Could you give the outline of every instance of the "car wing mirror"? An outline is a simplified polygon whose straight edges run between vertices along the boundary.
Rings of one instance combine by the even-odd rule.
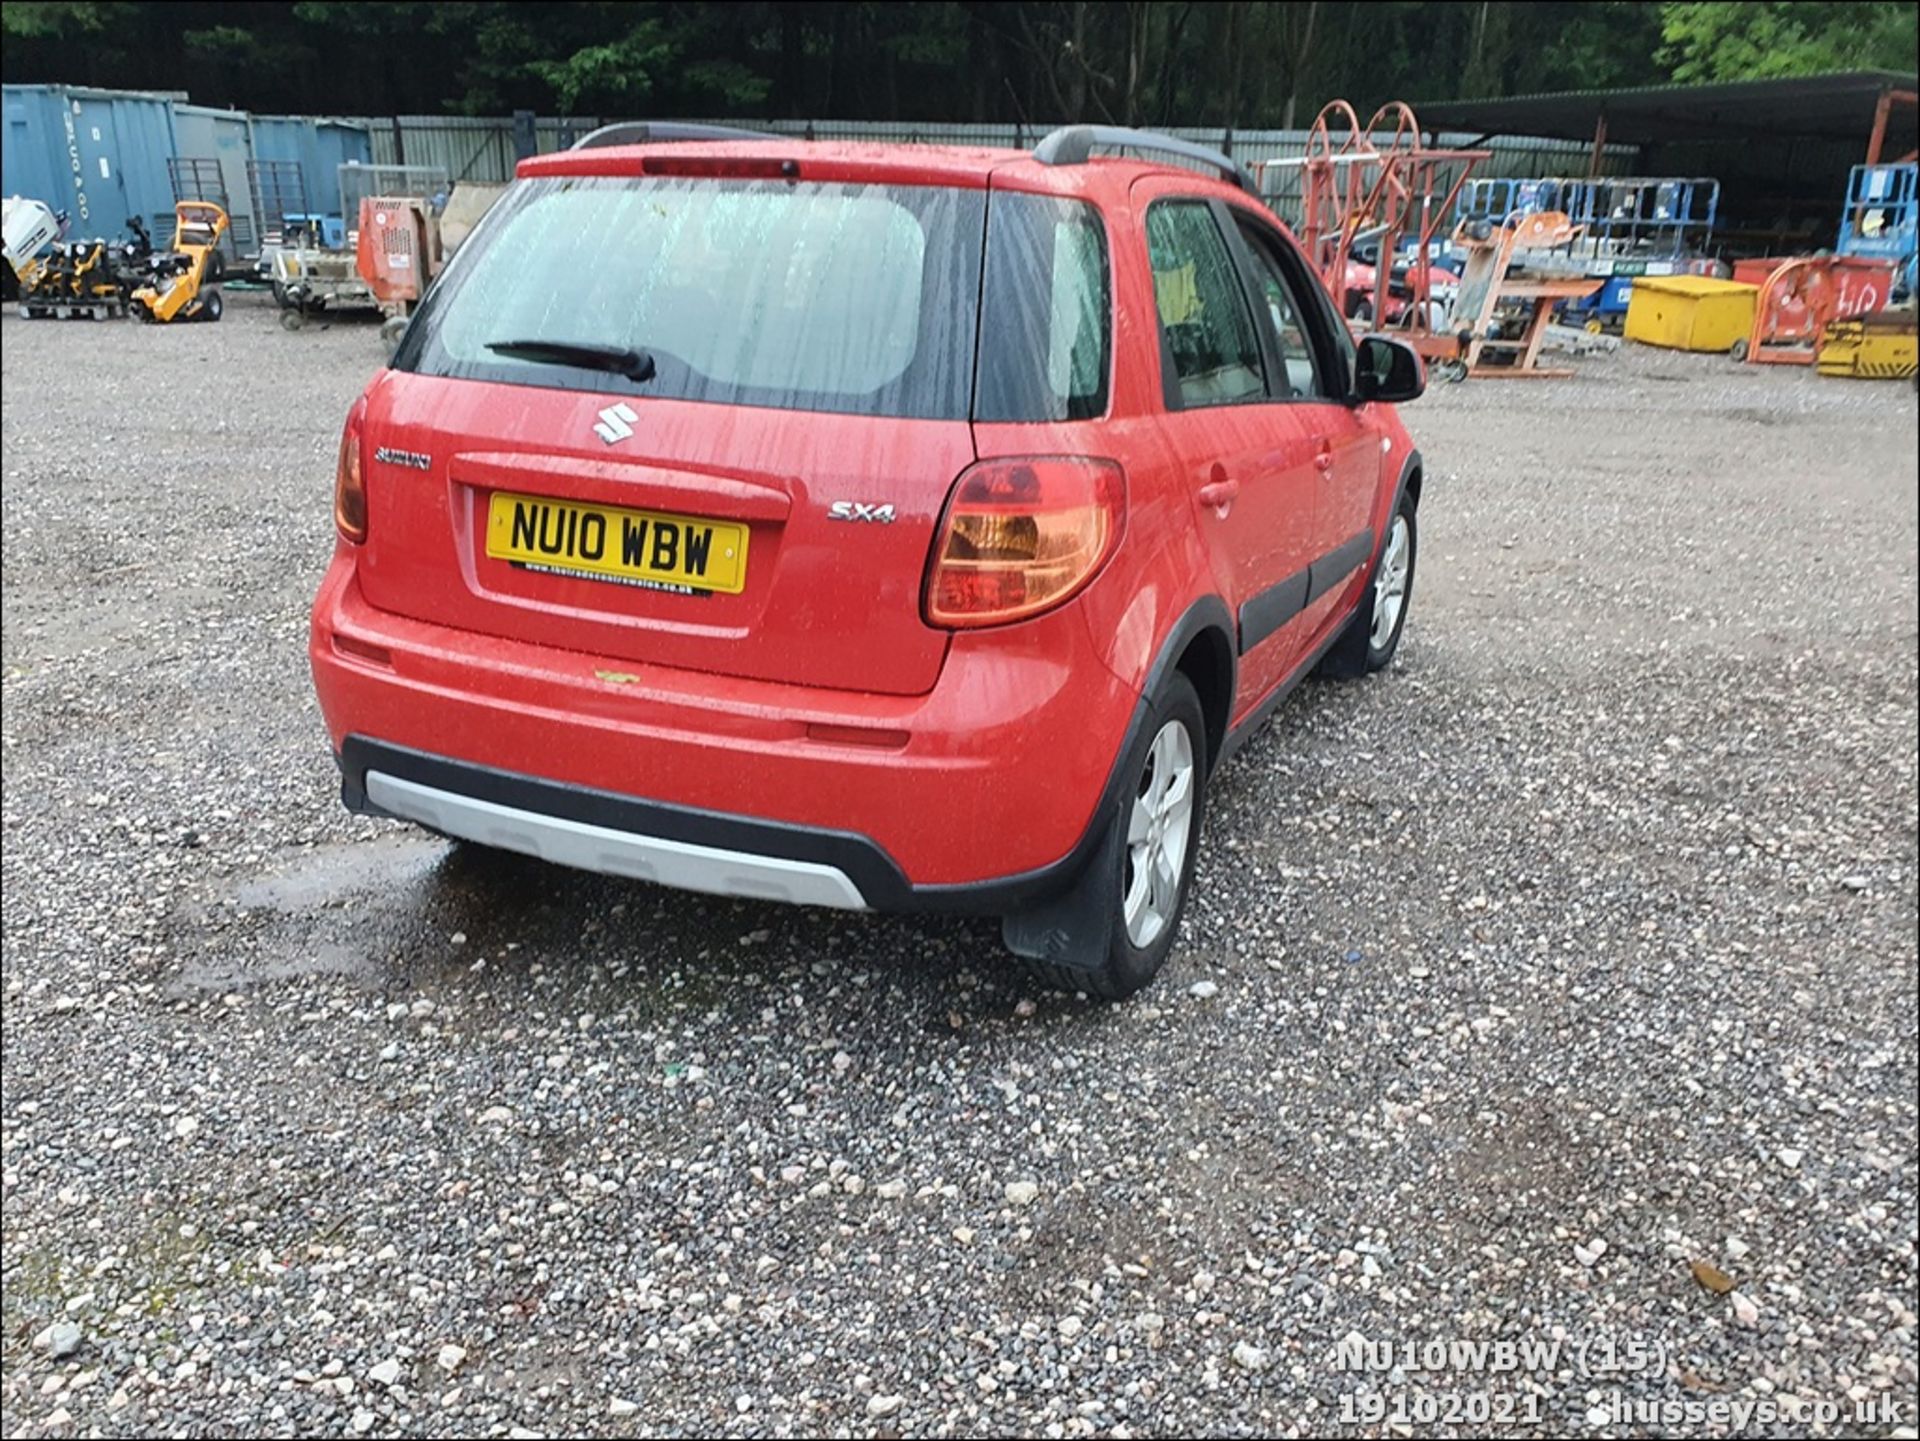
[[[1426,387],[1426,368],[1423,360],[1413,348],[1403,341],[1380,335],[1367,335],[1358,344],[1354,397],[1361,402],[1403,403],[1418,398]]]

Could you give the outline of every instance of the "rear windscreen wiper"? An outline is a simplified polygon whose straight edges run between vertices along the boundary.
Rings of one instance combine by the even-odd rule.
[[[655,360],[647,351],[624,347],[592,343],[539,340],[511,340],[488,343],[486,348],[500,355],[533,363],[574,366],[620,374],[636,382],[651,380],[656,374]]]

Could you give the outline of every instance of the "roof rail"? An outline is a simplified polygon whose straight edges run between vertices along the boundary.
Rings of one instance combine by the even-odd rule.
[[[1219,172],[1223,178],[1251,194],[1258,194],[1257,186],[1246,169],[1223,153],[1174,137],[1133,128],[1099,125],[1062,126],[1049,133],[1032,151],[1033,158],[1040,164],[1051,166],[1085,164],[1095,147],[1142,150],[1174,155],[1204,165]]]
[[[783,138],[772,133],[711,124],[683,122],[620,122],[603,126],[578,139],[569,149],[578,150],[618,145],[687,141],[777,140]]]

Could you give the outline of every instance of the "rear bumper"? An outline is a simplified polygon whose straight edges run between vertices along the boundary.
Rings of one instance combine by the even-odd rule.
[[[1093,849],[1115,761],[1140,703],[1093,654],[1083,619],[1067,613],[988,637],[957,637],[935,689],[918,697],[827,691],[654,667],[477,635],[377,611],[358,594],[351,553],[343,548],[316,601],[309,647],[314,676],[350,809],[407,818],[444,832],[594,870],[722,894],[881,910],[1013,911],[1069,887]]]
[[[877,848],[857,837],[805,832],[649,803],[490,770],[350,737],[342,752],[343,798],[351,810],[415,821],[439,832],[574,867],[697,891],[846,909],[867,909],[869,897],[895,893],[904,881]]]

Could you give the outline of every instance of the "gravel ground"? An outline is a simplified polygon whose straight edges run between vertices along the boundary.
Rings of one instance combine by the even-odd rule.
[[[6,1434],[1238,1434],[1477,1430],[1475,1405],[1529,1433],[1702,1429],[1609,1420],[1610,1396],[1688,1403],[1891,1399],[1897,1422],[1773,1425],[1775,1434],[1913,1434],[1916,1387],[1916,405],[1913,390],[1643,351],[1585,360],[1572,381],[1442,387],[1408,413],[1429,461],[1418,601],[1399,667],[1369,684],[1306,687],[1220,779],[1182,945],[1154,990],[1118,1008],[1036,991],[1000,953],[991,923],[849,917],[715,901],[471,854],[341,812],[303,657],[306,609],[332,544],[327,494],[339,419],[381,352],[368,323],[286,334],[238,296],[217,328],[4,322],[4,1430]],[[1339,1343],[1505,1340],[1563,1348],[1500,1373],[1367,1351],[1381,1369],[1342,1368]]]

